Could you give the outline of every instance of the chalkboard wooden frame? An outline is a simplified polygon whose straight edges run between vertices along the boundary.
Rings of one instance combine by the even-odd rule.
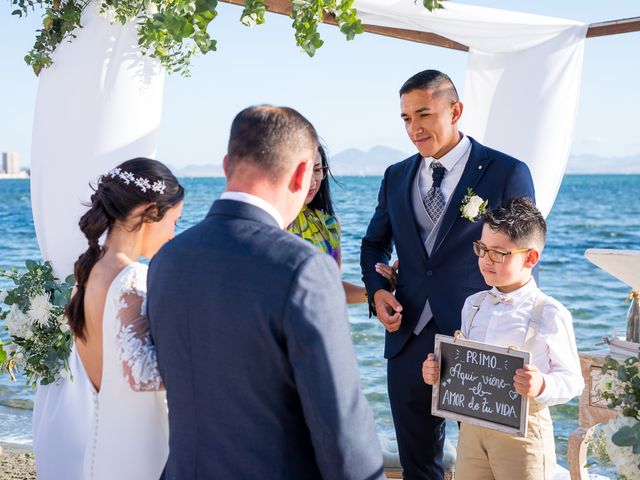
[[[528,401],[527,397],[521,397],[520,410],[520,424],[518,428],[514,428],[510,426],[478,418],[447,410],[439,405],[440,381],[433,385],[432,394],[431,413],[433,415],[496,430],[522,437],[526,437],[527,433]],[[436,333],[434,354],[441,367],[441,347],[443,343],[476,349],[488,352],[511,356],[522,360],[524,365],[530,363],[530,352],[518,350],[511,347],[505,348],[465,339],[458,336],[453,337]]]

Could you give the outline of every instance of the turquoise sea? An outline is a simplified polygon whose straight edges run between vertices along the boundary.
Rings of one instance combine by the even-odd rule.
[[[628,287],[591,264],[583,257],[586,248],[640,249],[640,204],[637,200],[640,187],[640,175],[611,175],[565,176],[553,210],[548,219],[549,230],[547,247],[542,255],[540,282],[545,292],[557,298],[572,312],[579,350],[589,350],[615,329],[624,329],[628,305],[623,302],[629,292]],[[349,307],[352,335],[361,369],[362,384],[373,410],[379,432],[393,433],[393,429],[386,392],[386,366],[383,357],[383,329],[375,319],[369,319],[364,305]],[[343,272],[346,280],[359,283],[359,245],[376,203],[380,177],[342,177],[332,187],[343,232]],[[21,180],[0,181],[0,268],[22,267],[26,259],[40,259],[30,207],[29,181]],[[34,392],[19,381],[12,384],[7,375],[0,375],[0,441],[30,443],[30,411]],[[207,212],[213,200],[218,198],[224,187],[224,179],[196,179],[184,178],[183,182],[187,191],[183,217],[177,229],[181,231],[197,223]],[[568,404],[552,408],[560,463],[566,464],[566,441],[577,424],[577,399]],[[448,429],[451,437],[456,437],[455,425]],[[602,466],[599,471],[606,473],[610,469]],[[0,283],[0,290],[9,285]]]

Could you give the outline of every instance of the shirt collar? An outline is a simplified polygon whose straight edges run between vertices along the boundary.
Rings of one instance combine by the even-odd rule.
[[[462,137],[458,143],[448,152],[440,158],[436,159],[432,157],[424,157],[425,163],[428,168],[432,162],[436,161],[442,164],[449,173],[454,167],[465,155],[471,146],[471,142],[467,136],[460,132]]]
[[[274,206],[264,199],[260,197],[244,192],[227,191],[221,194],[221,199],[234,200],[250,204],[263,210],[274,218],[282,230],[285,227],[283,218],[279,211]]]
[[[534,294],[537,290],[537,285],[534,278],[532,276],[526,284],[513,292],[505,293],[501,292],[494,286],[490,291],[491,294],[499,298],[503,298],[507,300],[507,302],[514,305],[529,297]]]

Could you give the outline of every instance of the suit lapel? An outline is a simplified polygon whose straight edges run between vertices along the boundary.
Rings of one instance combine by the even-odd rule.
[[[411,241],[414,244],[412,248],[414,250],[420,251],[422,260],[427,263],[427,254],[421,239],[417,221],[415,217],[413,207],[412,192],[415,187],[415,178],[423,160],[421,155],[417,154],[410,163],[408,175],[404,175],[404,180],[402,184],[403,206],[401,210],[403,217],[400,224],[407,225],[410,231]]]
[[[461,177],[451,197],[440,226],[432,252],[432,256],[443,242],[456,221],[460,220],[469,221],[462,219],[460,213],[460,205],[469,188],[475,188],[486,170],[491,160],[487,155],[486,149],[472,138],[468,137],[472,143],[469,159]]]

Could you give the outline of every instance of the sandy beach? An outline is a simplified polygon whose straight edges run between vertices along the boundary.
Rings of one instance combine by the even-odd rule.
[[[35,471],[35,459],[31,447],[21,445],[11,444],[0,442],[0,480],[30,480],[36,478]]]
[[[12,444],[0,442],[0,480],[36,480],[35,459],[32,449],[28,446]],[[390,479],[398,479],[403,477],[400,469],[385,469],[386,476]],[[451,474],[447,473],[445,477],[447,480],[451,480]]]

